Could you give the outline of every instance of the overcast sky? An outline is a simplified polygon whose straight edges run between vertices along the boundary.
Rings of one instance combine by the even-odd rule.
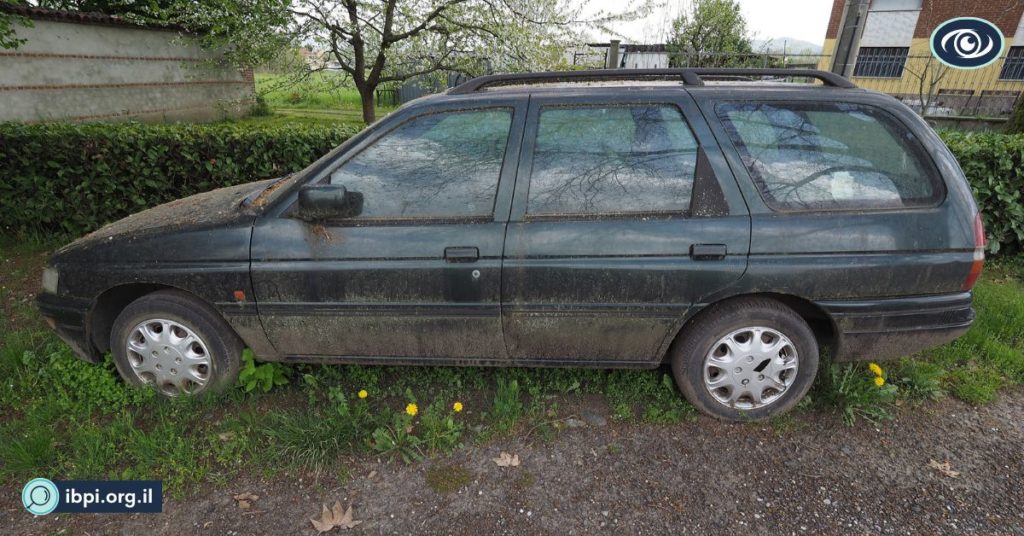
[[[819,44],[823,42],[827,23],[833,0],[738,0],[750,30],[757,39],[788,37]],[[625,35],[627,42],[638,43],[653,43],[664,42],[665,34],[671,22],[689,0],[659,0],[665,3],[664,7],[659,8],[650,16],[643,20],[615,25],[615,30]],[[588,0],[588,9],[595,11],[620,12],[625,1],[621,0]],[[611,36],[594,34],[593,38],[605,41]]]

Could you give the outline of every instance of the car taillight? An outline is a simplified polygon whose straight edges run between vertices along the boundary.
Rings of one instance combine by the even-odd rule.
[[[986,239],[983,225],[980,213],[976,214],[974,226],[975,244],[973,259],[970,271],[963,285],[962,290],[967,291],[971,290],[977,281],[982,271],[985,258],[984,252],[986,245]]]

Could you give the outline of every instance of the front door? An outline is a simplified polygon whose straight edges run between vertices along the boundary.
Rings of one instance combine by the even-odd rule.
[[[289,358],[348,358],[355,361],[397,363],[425,358],[446,358],[472,362],[503,361],[506,357],[500,319],[500,277],[502,249],[526,100],[511,99],[465,109],[454,105],[428,111],[404,110],[376,129],[379,133],[347,151],[315,182],[340,184],[363,197],[361,213],[351,219],[311,224],[289,217],[286,209],[277,217],[263,217],[256,225],[252,242],[252,275],[261,321],[277,351]]]
[[[532,97],[506,242],[503,275],[503,322],[511,359],[522,364],[586,363],[643,366],[658,361],[689,312],[701,306],[703,299],[735,282],[745,270],[749,239],[749,218],[734,180],[707,127],[686,93],[676,90],[661,95],[624,91],[596,103],[594,97]]]

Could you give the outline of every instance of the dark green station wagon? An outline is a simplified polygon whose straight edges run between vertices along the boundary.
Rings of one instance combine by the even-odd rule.
[[[705,413],[724,419],[758,419],[790,409],[809,391],[824,347],[835,360],[879,360],[905,355],[952,340],[966,331],[974,318],[971,293],[984,259],[984,234],[975,201],[956,160],[928,125],[900,102],[823,71],[683,69],[675,70],[614,70],[486,76],[408,104],[290,177],[216,190],[160,206],[109,225],[56,252],[45,271],[39,305],[52,326],[85,360],[98,361],[108,350],[125,380],[172,396],[216,389],[235,382],[244,346],[265,361],[338,363],[653,368],[669,362],[682,394]]]

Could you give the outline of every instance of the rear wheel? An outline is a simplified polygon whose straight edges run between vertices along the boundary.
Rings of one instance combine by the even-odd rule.
[[[164,396],[194,395],[203,392],[220,390],[233,384],[238,374],[242,343],[219,314],[209,306],[180,291],[169,290],[156,292],[140,298],[124,309],[114,322],[111,334],[111,348],[115,364],[120,374],[128,383],[139,386],[151,386]]]
[[[813,382],[817,371],[819,351],[813,332],[804,320],[788,307],[771,299],[756,298],[736,300],[714,305],[690,324],[673,347],[672,366],[675,379],[684,396],[704,413],[721,419],[739,421],[762,419],[788,411],[803,398]]]

